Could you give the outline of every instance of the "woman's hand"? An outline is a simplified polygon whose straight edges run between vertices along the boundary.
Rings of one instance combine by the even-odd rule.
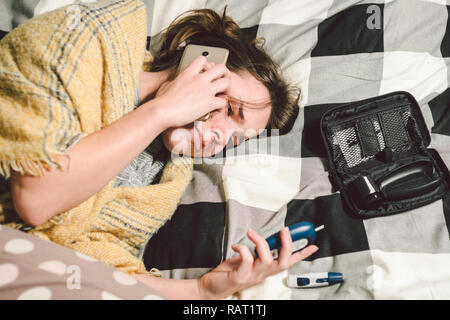
[[[230,85],[230,71],[223,65],[215,65],[208,63],[205,57],[199,56],[182,72],[173,80],[164,83],[159,89],[153,101],[160,109],[161,118],[165,123],[167,127],[176,127],[183,126],[192,122],[211,111],[218,109],[225,108],[227,103],[226,99],[217,95],[224,92]]]
[[[262,282],[267,277],[273,275],[289,268],[298,262],[308,257],[318,250],[318,247],[312,245],[292,255],[292,240],[288,228],[284,228],[280,235],[282,246],[278,260],[273,259],[266,240],[250,229],[247,236],[255,243],[258,258],[254,257],[249,248],[243,245],[232,245],[233,250],[240,254],[225,261],[211,271],[205,274],[199,279],[170,279],[158,278],[148,274],[135,274],[134,276],[148,286],[162,295],[169,299],[221,299],[239,291]]]
[[[267,277],[273,275],[289,268],[298,262],[308,257],[318,250],[317,246],[312,245],[298,252],[292,254],[292,240],[287,227],[282,230],[280,234],[282,246],[278,260],[274,260],[270,252],[267,242],[253,230],[248,231],[248,236],[251,241],[255,243],[258,255],[258,259],[250,252],[249,248],[243,245],[233,245],[232,249],[240,254],[225,261],[208,273],[202,276],[199,280],[199,292],[202,299],[222,299],[236,292],[262,282]]]

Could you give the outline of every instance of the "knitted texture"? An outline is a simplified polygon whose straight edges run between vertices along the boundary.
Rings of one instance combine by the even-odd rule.
[[[141,153],[126,166],[115,178],[115,182],[114,186],[141,186],[159,182],[158,181],[158,177],[164,166],[169,152],[163,147],[163,143],[161,137],[158,137]]]
[[[101,129],[132,111],[140,72],[149,68],[152,59],[145,47],[146,43],[146,9],[144,4],[137,0],[103,1],[68,6],[36,17],[19,26],[0,41],[0,172],[7,180],[12,170],[40,177],[42,169],[55,168],[65,169],[57,155],[63,155],[84,136]],[[114,178],[96,194],[74,208],[58,215],[28,232],[40,237],[74,249],[105,262],[128,273],[146,272],[144,265],[136,256],[140,248],[173,214],[184,191],[192,176],[192,159],[178,158],[169,162],[164,169],[159,184],[136,187],[114,187]],[[0,222],[16,228],[24,226],[14,211],[10,191],[0,194]]]
[[[142,152],[125,167],[115,178],[114,187],[121,186],[142,186],[160,182],[159,181],[159,177],[167,161],[169,151],[163,147],[162,137],[158,136],[152,143],[148,145],[144,151]],[[139,107],[140,103],[139,92],[139,85],[138,88],[135,101],[135,108]]]

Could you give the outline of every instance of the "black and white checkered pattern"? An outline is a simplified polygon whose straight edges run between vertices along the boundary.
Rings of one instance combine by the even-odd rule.
[[[237,155],[247,149],[249,156],[227,156],[225,163],[207,162],[195,165],[194,180],[188,188],[175,215],[149,242],[144,257],[147,267],[158,267],[166,277],[195,279],[234,254],[230,244],[237,243],[251,245],[245,233],[250,227],[266,237],[288,225],[304,220],[326,227],[318,233],[316,244],[321,248],[315,255],[289,269],[289,274],[332,271],[343,272],[346,280],[343,284],[317,289],[288,289],[283,281],[287,272],[269,279],[259,286],[242,292],[241,298],[334,299],[450,298],[450,196],[418,209],[395,215],[364,220],[353,219],[344,211],[339,194],[334,191],[328,179],[326,156],[319,129],[319,119],[324,112],[338,105],[400,90],[408,91],[417,99],[431,134],[431,147],[438,151],[446,164],[450,168],[450,2],[445,0],[253,0],[249,1],[227,0],[195,0],[181,1],[145,0],[148,11],[149,48],[155,53],[162,30],[180,13],[193,8],[212,8],[220,13],[227,4],[227,12],[251,37],[265,37],[265,48],[281,66],[286,77],[304,91],[300,114],[292,132],[282,137],[250,140],[236,148]],[[10,13],[13,1],[0,2],[1,30],[7,31],[22,18]],[[27,12],[40,12],[52,7],[52,1],[33,1]],[[261,141],[280,145],[278,154],[271,154],[257,149]]]

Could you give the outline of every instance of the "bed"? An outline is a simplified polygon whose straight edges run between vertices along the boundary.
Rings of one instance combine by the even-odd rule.
[[[244,30],[248,37],[265,37],[265,47],[282,69],[287,79],[301,88],[303,93],[298,118],[291,132],[285,135],[252,139],[234,149],[227,150],[226,158],[207,159],[195,165],[193,179],[172,219],[148,242],[143,258],[147,268],[158,268],[164,277],[180,279],[197,278],[234,254],[230,246],[236,242],[252,246],[245,234],[250,227],[266,237],[288,225],[304,221],[326,226],[317,236],[318,252],[284,272],[266,279],[263,283],[235,294],[228,299],[355,299],[362,300],[385,299],[450,299],[450,195],[421,208],[390,216],[362,220],[351,217],[343,208],[339,193],[333,189],[328,177],[326,155],[319,129],[320,116],[332,107],[400,90],[409,91],[419,103],[431,136],[430,148],[435,148],[450,168],[450,3],[445,0],[374,0],[370,1],[344,0],[314,0],[294,1],[280,0],[246,1],[228,0],[146,1],[148,18],[148,50],[156,53],[161,33],[178,14],[190,9],[207,7],[221,12],[227,4],[227,12]],[[14,1],[0,3],[1,26],[4,34],[23,20],[55,7],[56,1],[33,1],[21,7]],[[342,284],[312,289],[291,289],[285,284],[288,274],[342,271],[345,280]],[[11,234],[4,227],[0,232],[0,239]],[[0,284],[0,297],[5,293]]]

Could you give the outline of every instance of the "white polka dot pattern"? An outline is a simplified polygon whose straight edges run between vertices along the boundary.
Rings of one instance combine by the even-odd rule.
[[[58,275],[64,275],[66,271],[66,265],[63,263],[59,261],[55,260],[51,260],[41,263],[38,267],[39,269]]]
[[[152,294],[144,296],[143,300],[165,300],[160,296]]]
[[[122,299],[111,293],[107,291],[102,291],[102,294],[101,295],[103,300],[122,300]]]
[[[113,274],[113,278],[115,279],[117,283],[128,286],[137,284],[137,280],[133,277],[123,272],[119,271],[114,271]]]
[[[4,249],[7,253],[16,254],[23,254],[31,252],[34,248],[34,244],[31,241],[23,239],[12,239],[7,242],[4,248]]]
[[[51,298],[52,294],[50,289],[46,287],[42,286],[38,286],[40,287],[35,287],[27,290],[20,295],[17,299],[18,300],[48,300]]]
[[[98,260],[94,258],[77,251],[75,251],[75,254],[80,258],[86,261],[95,262],[99,261]]]
[[[163,298],[131,275],[118,269],[114,269],[98,260],[82,253],[72,250],[48,241],[44,241],[34,236],[12,228],[2,225],[0,235],[0,300],[18,299],[22,300],[71,299],[105,300],[132,299],[158,300]]]
[[[7,263],[8,264],[4,264],[0,265],[0,287],[8,284],[13,282],[17,279],[19,272],[18,268],[15,264]]]

